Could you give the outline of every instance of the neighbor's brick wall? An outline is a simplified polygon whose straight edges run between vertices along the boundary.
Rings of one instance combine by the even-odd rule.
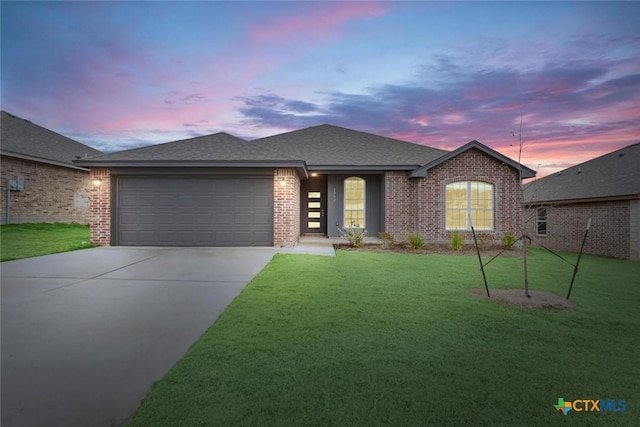
[[[630,259],[636,260],[640,260],[640,200],[631,200],[630,203]]]
[[[90,182],[97,178],[102,180],[101,185],[97,186],[92,185],[91,191],[90,222],[90,234],[92,243],[100,245],[110,245],[111,241],[111,177],[109,168],[91,168]]]
[[[90,186],[89,173],[90,172],[10,157],[2,156],[0,167],[0,211],[1,223],[6,223],[6,203],[7,199],[6,186],[7,179],[11,179],[15,176],[20,175],[24,177],[24,191],[11,191],[11,202],[9,223],[66,222],[89,223]]]
[[[427,241],[436,242],[449,241],[451,232],[445,230],[445,186],[450,183],[460,181],[480,181],[494,184],[494,230],[490,232],[482,231],[493,235],[498,240],[505,231],[513,231],[516,235],[521,228],[522,192],[518,177],[518,171],[476,149],[472,149],[429,170],[426,178],[407,179],[407,172],[388,172],[385,176],[385,230],[393,235],[399,241],[406,241],[406,236],[413,231],[418,231]],[[471,232],[462,232],[466,239],[472,240]]]
[[[409,233],[417,229],[416,224],[416,179],[409,179],[407,171],[387,171],[384,178],[385,192],[385,219],[384,230],[394,236],[397,241],[406,241]]]
[[[590,230],[585,245],[585,253],[629,259],[631,255],[631,214],[630,201],[621,201],[578,203],[567,205],[547,206],[547,237],[536,236],[535,221],[535,208],[525,209],[529,234],[532,238],[534,246],[543,246],[555,250],[564,250],[574,252],[579,252],[588,220],[592,219]]]
[[[300,235],[300,178],[294,168],[282,168],[274,170],[274,205],[273,244],[277,247],[292,247],[298,242]]]

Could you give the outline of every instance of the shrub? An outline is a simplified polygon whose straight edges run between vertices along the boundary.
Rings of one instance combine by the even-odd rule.
[[[452,249],[456,251],[460,251],[462,249],[463,243],[463,238],[462,234],[456,231],[451,234],[451,238],[450,243]]]
[[[493,245],[493,235],[492,235],[488,233],[481,233],[476,236],[477,243],[480,250],[483,251],[489,250]]]
[[[355,247],[360,247],[363,242],[367,232],[364,228],[356,227],[345,227],[340,229],[342,237],[346,238],[349,242],[350,246]]]
[[[382,241],[382,247],[386,249],[392,247],[396,245],[395,239],[393,235],[389,233],[385,232],[379,232],[378,236]]]
[[[410,233],[408,237],[410,247],[415,250],[422,248],[425,244],[425,242],[418,232],[414,231],[414,232]]]
[[[510,231],[506,231],[501,238],[502,247],[505,249],[510,249],[514,246],[517,241],[517,239],[514,233]]]

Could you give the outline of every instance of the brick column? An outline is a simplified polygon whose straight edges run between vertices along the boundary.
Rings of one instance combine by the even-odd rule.
[[[407,241],[407,237],[409,233],[416,230],[416,186],[415,179],[409,179],[406,171],[386,171],[385,176],[385,231],[393,235],[397,242]]]
[[[300,235],[300,180],[294,168],[282,168],[274,170],[274,205],[273,244],[277,247],[292,247],[298,242]]]
[[[110,245],[111,239],[111,185],[110,170],[107,168],[91,168],[90,179],[92,187],[91,191],[90,208],[90,237],[91,243],[99,245]],[[101,180],[100,185],[95,185],[94,182],[97,178]]]

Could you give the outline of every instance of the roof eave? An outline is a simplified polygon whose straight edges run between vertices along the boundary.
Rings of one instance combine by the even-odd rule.
[[[526,201],[523,203],[527,206],[546,205],[562,205],[582,203],[604,202],[613,201],[636,200],[640,200],[640,193],[636,194],[621,195],[609,196],[596,196],[581,198],[564,199],[548,200],[544,200]]]
[[[416,169],[420,165],[345,165],[315,164],[311,164],[307,166],[310,170],[335,171],[365,171],[369,170],[374,171],[411,171]]]
[[[0,150],[0,155],[27,160],[68,168],[78,170],[84,171],[88,171],[89,169],[85,167],[78,166],[74,164],[39,157],[21,153],[18,153],[6,150]]]
[[[107,168],[123,167],[128,168],[132,167],[139,168],[165,168],[169,167],[173,168],[177,167],[184,168],[194,167],[201,168],[205,167],[218,168],[295,168],[302,178],[308,178],[308,169],[305,161],[284,161],[280,160],[254,161],[222,161],[200,160],[190,160],[188,161],[182,160],[96,160],[82,160],[74,161],[74,163],[87,167],[92,168],[102,167]]]

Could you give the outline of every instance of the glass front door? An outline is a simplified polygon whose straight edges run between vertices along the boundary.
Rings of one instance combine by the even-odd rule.
[[[326,234],[327,230],[326,209],[326,204],[327,200],[326,193],[327,184],[326,175],[320,175],[315,177],[311,176],[307,181],[303,181],[301,198],[302,198],[301,220],[302,222],[301,226],[303,234]]]

